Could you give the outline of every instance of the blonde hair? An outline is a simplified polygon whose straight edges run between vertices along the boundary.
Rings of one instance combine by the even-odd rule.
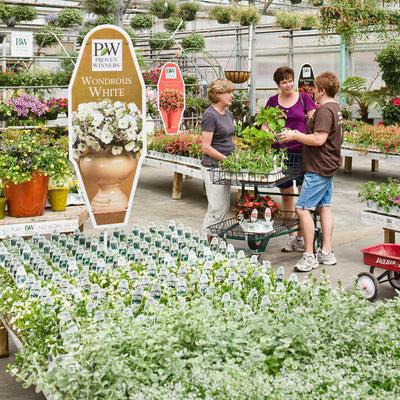
[[[213,103],[218,103],[219,99],[218,94],[230,92],[232,92],[235,88],[232,82],[226,79],[220,78],[218,78],[213,80],[210,84],[208,89],[207,90],[208,99]]]

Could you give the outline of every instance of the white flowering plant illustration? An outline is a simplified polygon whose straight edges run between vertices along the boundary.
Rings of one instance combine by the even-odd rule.
[[[112,102],[109,98],[99,102],[79,103],[77,111],[73,113],[72,120],[72,154],[73,158],[78,159],[91,148],[96,151],[103,150],[109,150],[115,155],[121,154],[125,150],[136,155],[143,147],[142,135],[143,125],[141,113],[135,103],[126,103],[119,101]]]

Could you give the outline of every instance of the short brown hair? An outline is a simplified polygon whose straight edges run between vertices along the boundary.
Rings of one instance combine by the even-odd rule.
[[[290,78],[294,79],[294,73],[293,69],[287,66],[282,66],[284,67],[280,67],[274,72],[273,77],[274,82],[278,85],[280,84],[280,82],[290,77]]]
[[[325,89],[326,94],[330,97],[334,98],[340,88],[340,83],[338,78],[334,73],[330,72],[324,72],[316,77],[314,80],[314,85],[318,87],[318,89]]]
[[[208,89],[207,90],[208,99],[213,103],[218,103],[219,101],[218,95],[219,93],[223,93],[232,92],[235,88],[232,82],[226,79],[220,78],[218,78],[213,80],[210,84]]]

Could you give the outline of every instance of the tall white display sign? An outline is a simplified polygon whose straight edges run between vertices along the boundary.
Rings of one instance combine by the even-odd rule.
[[[33,32],[17,32],[13,31],[11,34],[11,56],[33,57]]]

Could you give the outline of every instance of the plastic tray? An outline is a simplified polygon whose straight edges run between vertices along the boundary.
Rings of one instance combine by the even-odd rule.
[[[364,264],[371,266],[395,271],[400,272],[400,245],[394,244],[380,244],[378,245],[362,249],[363,255],[363,260]]]

